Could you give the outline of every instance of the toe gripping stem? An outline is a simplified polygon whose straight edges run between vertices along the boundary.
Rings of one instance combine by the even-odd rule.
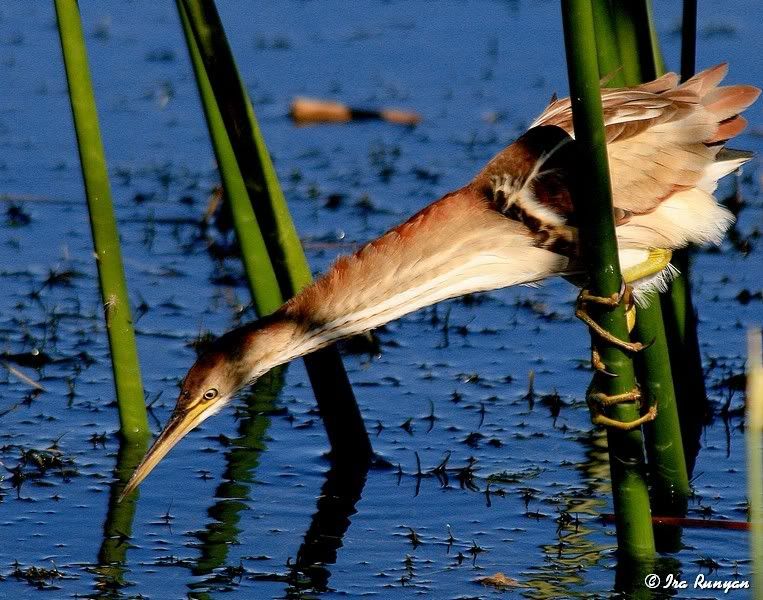
[[[600,326],[589,314],[586,305],[591,303],[613,308],[625,302],[627,312],[634,308],[631,288],[623,281],[620,290],[610,296],[597,296],[590,293],[587,289],[583,289],[578,296],[575,313],[577,318],[581,319],[598,338],[625,351],[634,353],[642,351],[650,345],[622,340]],[[625,431],[629,431],[655,419],[657,414],[656,405],[650,406],[645,414],[634,420],[625,422],[611,418],[605,414],[605,409],[617,404],[631,402],[643,403],[640,389],[636,388],[628,392],[614,395],[608,395],[601,392],[588,391],[587,397],[592,423]],[[615,377],[614,373],[609,372],[602,360],[596,343],[592,342],[592,356],[591,361],[594,368],[605,375]]]
[[[604,409],[620,403],[635,402],[642,403],[642,396],[640,390],[637,388],[628,392],[614,395],[607,395],[601,392],[589,392],[586,399],[590,410],[592,423],[625,431],[629,431],[655,419],[657,415],[657,409],[656,405],[650,406],[645,414],[638,418],[631,421],[622,421],[611,418],[604,413]]]
[[[587,304],[599,304],[613,309],[625,301],[628,311],[633,307],[632,292],[623,280],[620,290],[610,296],[597,296],[592,294],[586,289],[581,290],[576,302],[575,316],[581,320],[601,339],[628,352],[639,352],[649,346],[638,342],[632,342],[620,339],[600,326],[589,314],[587,308]]]

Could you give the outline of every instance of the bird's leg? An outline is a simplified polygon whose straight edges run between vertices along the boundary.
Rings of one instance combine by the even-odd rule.
[[[604,297],[591,294],[587,289],[583,289],[580,293],[577,299],[575,313],[576,317],[583,321],[596,335],[607,342],[624,350],[631,352],[638,352],[644,349],[644,344],[637,342],[629,342],[618,338],[603,328],[591,317],[585,306],[590,303],[600,304],[612,308],[618,306],[621,302],[625,302],[627,307],[626,311],[631,311],[633,302],[631,291],[623,279],[620,291],[609,296]]]
[[[635,402],[641,402],[642,398],[640,391],[638,388],[625,393],[613,395],[607,395],[601,392],[593,392],[590,387],[586,396],[587,402],[591,416],[592,423],[625,431],[631,430],[655,419],[657,414],[657,410],[656,405],[652,405],[644,415],[632,421],[619,421],[608,416],[604,413],[604,409],[619,403]]]
[[[619,292],[605,297],[593,295],[587,289],[583,289],[578,296],[576,304],[576,316],[586,323],[593,332],[606,341],[624,350],[632,352],[639,352],[649,345],[638,342],[628,342],[620,339],[605,330],[593,320],[586,309],[586,304],[592,303],[614,308],[622,302],[626,304],[626,317],[628,329],[630,332],[635,324],[635,304],[633,300],[632,289],[629,284],[654,275],[662,271],[669,265],[672,255],[672,251],[667,249],[651,249],[646,260],[623,270],[623,281]],[[596,369],[604,371],[595,365],[597,361],[593,360]],[[597,364],[601,365],[600,359]]]
[[[670,250],[652,249],[649,253],[648,260],[623,270],[623,282],[619,292],[608,297],[594,296],[584,289],[579,295],[575,314],[582,320],[601,338],[623,349],[636,352],[645,349],[645,344],[625,342],[614,336],[599,326],[590,316],[585,309],[585,303],[596,303],[613,308],[623,302],[626,306],[627,326],[629,333],[635,324],[635,305],[631,288],[628,284],[657,274],[667,267],[672,255]],[[657,405],[650,406],[645,414],[632,421],[622,421],[609,417],[604,413],[607,408],[620,403],[635,402],[641,403],[642,395],[638,388],[621,394],[609,395],[589,388],[586,397],[593,424],[629,431],[655,419],[657,414]],[[592,343],[592,367],[605,375],[614,376],[606,370],[606,366],[601,359],[596,343]]]

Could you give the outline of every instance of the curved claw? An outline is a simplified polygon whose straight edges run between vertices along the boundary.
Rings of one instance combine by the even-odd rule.
[[[618,376],[618,375],[607,370],[606,366],[600,357],[598,350],[594,346],[591,350],[591,363],[593,368],[598,372],[606,376],[614,378]]]
[[[636,388],[628,392],[614,395],[608,395],[601,392],[589,392],[586,397],[591,415],[592,423],[627,431],[634,429],[646,423],[654,420],[657,415],[657,408],[656,404],[649,407],[645,414],[632,421],[620,421],[612,418],[604,414],[603,409],[616,404],[631,402],[642,402],[642,397],[640,389]]]

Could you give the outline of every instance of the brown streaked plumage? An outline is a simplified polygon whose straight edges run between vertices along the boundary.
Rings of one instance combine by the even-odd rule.
[[[467,186],[449,194],[351,255],[339,259],[326,274],[268,317],[225,334],[193,366],[186,377],[173,415],[126,487],[124,495],[136,487],[171,448],[192,428],[222,407],[236,391],[275,366],[318,349],[340,339],[366,331],[422,307],[463,294],[534,282],[553,275],[573,275],[578,257],[577,233],[569,191],[574,173],[568,134],[573,135],[569,98],[552,102],[524,135],[493,158]],[[755,101],[760,90],[748,85],[718,87],[726,72],[725,64],[704,71],[682,85],[674,73],[635,88],[601,90],[621,264],[625,270],[645,261],[653,248],[676,249],[691,243],[718,242],[733,218],[711,197],[719,179],[745,163],[750,156],[720,154],[721,144],[744,129],[745,120],[738,114]],[[664,271],[632,282],[637,292],[653,287],[665,279]]]

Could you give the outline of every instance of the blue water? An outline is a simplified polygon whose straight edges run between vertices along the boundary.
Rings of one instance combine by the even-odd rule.
[[[351,485],[332,512],[320,498],[329,468],[326,439],[301,362],[290,365],[273,406],[260,393],[247,417],[242,399],[189,435],[142,485],[130,534],[110,539],[127,554],[121,575],[98,563],[118,445],[116,408],[79,167],[52,6],[7,0],[0,9],[0,207],[4,215],[0,230],[0,353],[43,353],[52,360],[41,368],[10,363],[46,388],[41,394],[0,366],[0,529],[0,597],[210,597],[253,598],[290,597],[478,598],[502,595],[473,581],[500,571],[523,585],[509,594],[538,598],[595,597],[610,594],[615,581],[614,528],[597,517],[612,510],[603,434],[591,426],[583,398],[587,384],[588,334],[572,316],[575,290],[562,281],[480,295],[475,302],[454,301],[409,316],[380,330],[381,356],[349,355],[344,359],[376,451],[393,466],[369,471],[364,487]],[[480,166],[526,127],[555,92],[567,95],[558,3],[547,1],[331,2],[220,3],[221,14],[314,269],[322,272],[334,257],[371,238],[470,178]],[[81,7],[134,309],[138,312],[139,353],[155,431],[174,406],[177,384],[195,358],[191,343],[203,332],[219,333],[252,316],[238,261],[212,259],[197,224],[217,175],[173,3],[83,2]],[[754,160],[741,181],[745,206],[738,218],[738,243],[695,255],[693,271],[701,341],[714,413],[703,432],[689,516],[745,520],[743,394],[718,384],[743,370],[745,329],[762,319],[760,166]],[[698,66],[729,60],[731,82],[763,83],[757,2],[739,0],[700,7]],[[695,529],[683,531],[683,550],[663,557],[664,573],[750,578],[745,532]],[[295,94],[337,98],[352,104],[408,107],[422,113],[425,122],[413,130],[377,123],[296,128],[285,114]],[[334,521],[334,539],[317,545],[327,565],[299,578],[292,567],[311,523]],[[658,28],[669,67],[678,65],[678,3],[656,1]],[[218,502],[231,464],[244,463],[240,502]],[[747,112],[751,125],[736,145],[760,151],[763,103]],[[447,483],[429,472],[449,455]],[[486,488],[488,475],[507,471],[507,480]],[[535,402],[527,399],[528,373],[535,377]],[[249,451],[236,450],[242,429],[247,431]],[[330,194],[343,195],[338,209],[325,207]],[[730,398],[731,418],[717,416]],[[708,597],[689,588],[680,597]],[[752,295],[746,304],[737,298],[744,289]],[[32,568],[51,570],[34,579]],[[417,452],[424,476],[417,477]]]

